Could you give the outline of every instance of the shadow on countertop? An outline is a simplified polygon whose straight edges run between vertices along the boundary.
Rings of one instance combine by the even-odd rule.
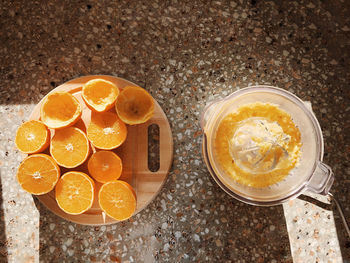
[[[155,250],[151,247],[146,247],[137,253],[148,255],[146,262],[162,262],[168,259],[174,262],[186,262],[186,255],[191,255],[195,258],[205,260],[205,258],[220,260],[240,259],[244,258],[249,262],[270,262],[274,259],[278,262],[292,262],[287,230],[282,206],[268,207],[256,207],[244,204],[231,198],[214,185],[214,189],[217,193],[215,199],[200,204],[199,213],[197,219],[191,222],[180,223],[183,216],[180,211],[175,218],[169,217],[165,222],[161,219],[154,223],[154,230],[149,233],[146,227],[140,235],[135,237],[133,231],[138,232],[137,227],[131,223],[137,221],[144,224],[134,216],[130,221],[107,226],[84,226],[69,222],[55,215],[49,211],[34,197],[35,203],[40,214],[40,229],[39,236],[40,242],[39,255],[40,261],[57,261],[66,260],[98,262],[124,262],[129,256],[124,254],[123,246],[128,245],[130,250],[139,250],[138,245],[132,246],[141,240],[151,241],[158,244]],[[179,211],[192,205],[194,200],[189,199]],[[156,219],[158,209],[152,201],[151,208]],[[174,226],[174,229],[163,230],[163,223]],[[135,253],[134,258],[135,262],[140,262],[144,259]],[[202,235],[199,242],[199,233],[207,231],[211,233]],[[121,240],[120,233],[125,237],[128,241]],[[164,250],[164,246],[169,248]],[[219,202],[220,206],[216,206]]]
[[[149,214],[159,221],[152,222],[158,229],[146,228],[137,238],[139,243],[134,247],[136,238],[132,232],[138,228],[130,222],[104,227],[89,227],[67,222],[51,213],[35,199],[40,215],[40,260],[55,261],[69,258],[73,260],[97,261],[102,258],[117,262],[125,252],[117,233],[123,235],[127,249],[139,248],[141,244],[157,244],[155,257],[160,258],[166,254],[174,255],[177,249],[188,261],[194,257],[219,262],[222,257],[258,262],[273,260],[291,262],[288,235],[282,207],[253,207],[234,200],[228,196],[211,179],[212,186],[205,185],[209,180],[207,171],[200,171],[197,176],[204,182],[203,190],[198,184],[190,185],[189,175],[193,174],[188,165],[190,159],[202,164],[199,152],[188,157],[185,146],[194,141],[193,126],[198,120],[197,106],[205,103],[212,96],[223,97],[236,89],[259,83],[274,85],[289,90],[303,99],[312,101],[315,112],[323,128],[325,139],[326,164],[337,166],[335,191],[349,200],[349,188],[346,183],[349,156],[349,148],[342,150],[349,140],[345,136],[350,127],[345,121],[348,116],[349,88],[349,1],[236,1],[226,5],[218,1],[157,2],[149,1],[95,1],[83,2],[53,0],[46,4],[33,3],[29,1],[1,1],[1,43],[0,106],[7,106],[37,102],[56,86],[77,76],[93,74],[115,74],[146,87],[158,101],[171,121],[176,142],[177,158],[182,158],[185,162],[176,166],[179,172],[174,180],[167,183],[162,196],[150,205],[150,212],[141,215]],[[166,221],[158,215],[162,209],[163,201],[169,202],[164,213],[172,217]],[[186,196],[193,186],[199,197],[181,197],[183,191]],[[343,242],[338,231],[342,252],[349,248],[349,243]],[[170,222],[175,225],[174,230],[162,229]],[[171,206],[175,199],[180,200],[176,208]],[[343,228],[336,217],[337,231]],[[5,113],[11,111],[11,107],[5,108]],[[349,202],[343,205],[349,208]]]
[[[204,202],[189,198],[179,210],[175,217],[168,217],[166,224],[173,225],[173,228],[164,230],[162,221],[153,222],[156,228],[154,232],[147,232],[147,228],[140,236],[143,240],[148,235],[159,243],[158,249],[152,252],[152,260],[161,262],[165,252],[162,248],[169,245],[168,256],[176,260],[172,262],[183,262],[181,257],[175,252],[180,248],[185,254],[204,259],[207,257],[219,261],[225,259],[245,258],[248,262],[270,262],[274,259],[278,262],[293,262],[291,254],[286,223],[282,206],[260,207],[248,205],[233,199],[225,193],[211,180],[213,185],[207,190],[212,197]],[[133,231],[137,231],[137,227],[131,223],[137,221],[142,224],[139,219],[135,217],[130,221],[107,226],[85,226],[69,222],[55,215],[49,211],[34,197],[35,203],[40,214],[40,245],[39,252],[40,260],[58,261],[62,260],[91,261],[123,262],[123,244],[130,246],[139,240],[132,236]],[[337,216],[335,216],[336,225],[340,244],[342,251],[348,249],[346,237],[343,232],[344,227]],[[333,210],[334,214],[338,212],[329,204],[325,204],[304,194],[298,198],[327,210]],[[190,211],[193,204],[197,207],[192,213],[198,212],[197,219],[189,222],[180,223],[184,215],[181,211]],[[156,218],[159,208],[154,201],[150,206]],[[119,233],[130,233],[128,242],[121,240]],[[207,231],[212,234],[202,235],[198,243],[199,234]],[[173,237],[168,240],[167,236]],[[135,257],[136,261],[141,258]]]
[[[213,200],[210,199],[205,205],[202,204],[203,209],[201,212],[204,220],[209,220],[213,230],[217,230],[217,235],[213,235],[204,241],[201,245],[209,251],[211,256],[219,262],[221,260],[240,259],[244,259],[248,262],[270,262],[274,260],[277,262],[293,262],[290,249],[288,233],[282,205],[267,207],[252,206],[241,202],[224,193],[222,189],[211,179],[213,186],[210,190],[213,192]]]
[[[7,245],[6,232],[4,215],[3,200],[2,194],[1,171],[0,173],[0,262],[4,262],[4,263],[8,261],[7,258]]]
[[[336,208],[333,206],[334,208],[333,213],[334,211],[334,217],[337,233],[337,235],[340,247],[341,252],[343,256],[344,262],[349,259],[348,255],[350,255],[350,238],[347,232],[346,231],[338,209],[334,209]],[[346,218],[346,219],[349,225],[350,219],[348,218]]]

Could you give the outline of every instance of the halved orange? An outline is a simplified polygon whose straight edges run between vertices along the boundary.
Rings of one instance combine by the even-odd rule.
[[[44,154],[33,154],[24,159],[19,166],[17,173],[17,179],[22,188],[26,191],[32,194],[38,195],[45,194],[51,191],[55,186],[60,176],[60,169],[59,167],[51,156]]]
[[[111,181],[116,180],[121,176],[122,168],[122,161],[118,155],[111,151],[98,151],[91,156],[88,162],[88,167],[89,173],[95,180],[99,182],[104,183]]]
[[[67,127],[67,128],[56,130],[50,144],[50,154],[59,165],[68,168],[73,168],[78,166],[85,162],[90,152],[90,147],[89,142],[84,132],[79,129],[75,127]]]
[[[34,120],[32,120],[24,123],[19,127],[16,133],[15,142],[16,146],[21,152],[29,154],[36,153],[43,151],[48,147],[50,140],[50,133],[46,126],[42,122]]]
[[[87,134],[88,138],[91,142],[96,148],[108,150],[113,149],[118,147],[125,141],[127,134],[127,128],[123,121],[119,118],[117,114],[109,112],[100,113],[92,112],[91,117],[91,121],[87,129]]]
[[[44,100],[42,104],[40,113],[41,117],[41,120],[47,127],[55,129],[66,127],[73,125],[81,116],[82,112],[82,108],[78,100],[70,93],[61,91],[62,92],[57,92],[49,94]]]
[[[125,220],[131,217],[134,213],[136,209],[136,195],[134,189],[126,182],[119,180],[104,183],[99,191],[98,197],[99,199],[99,204],[102,210],[110,217],[120,221]]]
[[[120,93],[117,99],[116,104],[116,111],[121,119],[126,123],[131,125],[144,123],[152,117],[154,110],[154,102],[152,96],[144,89],[140,87],[134,86],[128,86],[123,89]]]
[[[81,214],[90,209],[93,203],[94,199],[94,195],[95,183],[87,174],[80,172],[75,171],[71,171],[64,174],[59,180],[56,186],[55,191],[55,195],[58,206],[66,213],[74,215]]]
[[[82,92],[82,96],[85,102],[89,108],[98,112],[103,112],[107,110],[112,108],[119,94],[119,90],[117,86],[113,83],[109,81],[102,79],[92,79],[83,85]]]

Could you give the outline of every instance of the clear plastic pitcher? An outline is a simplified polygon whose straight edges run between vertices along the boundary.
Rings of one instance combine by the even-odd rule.
[[[204,110],[201,120],[201,126],[203,130],[203,156],[210,173],[219,186],[230,195],[235,198],[246,203],[257,205],[274,205],[279,204],[296,197],[306,190],[325,195],[328,194],[330,188],[334,180],[334,176],[330,167],[322,162],[323,154],[323,140],[321,128],[315,116],[312,111],[310,103],[304,102],[290,92],[279,88],[268,86],[255,86],[236,91],[224,99],[217,100],[210,103]],[[257,102],[268,103],[276,105],[291,116],[295,125],[299,128],[301,135],[301,156],[298,165],[281,181],[267,187],[259,188],[246,186],[238,183],[228,174],[224,171],[218,162],[217,156],[214,145],[215,137],[219,123],[229,114],[233,112],[243,105]]]

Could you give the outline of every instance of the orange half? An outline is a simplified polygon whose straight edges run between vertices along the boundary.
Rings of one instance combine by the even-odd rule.
[[[140,87],[136,86],[128,86],[123,89],[119,95],[117,99],[115,107],[119,117],[126,123],[132,125],[139,124],[143,123],[147,121],[153,116],[154,108],[154,101],[151,95],[144,89]]]
[[[43,151],[48,147],[50,140],[50,133],[46,126],[42,122],[34,120],[32,120],[24,123],[19,127],[16,133],[15,142],[16,146],[21,152],[29,154],[36,153]]]
[[[81,116],[82,112],[82,108],[78,100],[71,94],[67,92],[61,92],[57,92],[49,94],[46,96],[41,106],[40,114],[41,120],[46,126],[53,129],[57,129],[70,126],[77,122]]]
[[[99,204],[102,210],[110,217],[120,221],[125,220],[131,217],[134,213],[136,209],[136,204],[137,204],[135,191],[133,189],[129,184],[125,182],[120,180],[116,180],[103,184],[99,191],[98,197],[99,199]]]
[[[109,109],[112,109],[119,94],[119,90],[117,86],[113,83],[109,81],[102,79],[92,79],[83,85],[82,92],[82,96],[85,102],[89,108],[98,112],[103,112]]]
[[[91,117],[91,121],[87,129],[87,134],[88,138],[95,147],[100,149],[109,150],[119,147],[125,140],[127,136],[127,128],[124,122],[120,120],[117,114],[109,112],[100,113],[92,112]]]
[[[100,151],[93,154],[90,158],[88,162],[88,166],[89,174],[97,181],[103,183],[119,179],[121,175],[122,171],[122,161],[118,155],[111,151]]]
[[[67,128],[56,130],[54,135],[51,141],[50,148],[50,154],[60,166],[67,168],[73,168],[78,166],[85,162],[90,152],[90,147],[88,139],[83,131],[75,127],[67,127]]]
[[[24,159],[19,166],[17,173],[17,179],[22,188],[26,191],[32,194],[39,195],[45,194],[51,191],[55,186],[59,178],[60,174],[60,169],[51,156],[44,154],[33,154]]]
[[[66,173],[61,177],[56,186],[55,191],[55,195],[58,206],[66,213],[74,215],[81,214],[90,209],[93,203],[94,199],[94,192],[95,186],[94,182],[87,174],[80,172],[75,171],[71,171]]]

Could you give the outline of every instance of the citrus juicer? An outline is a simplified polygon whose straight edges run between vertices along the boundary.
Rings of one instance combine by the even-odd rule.
[[[234,160],[238,167],[244,171],[254,174],[270,172],[274,170],[282,161],[287,161],[289,154],[286,148],[286,144],[291,140],[290,136],[284,133],[282,128],[275,122],[271,122],[261,117],[253,117],[243,120],[237,123],[237,127],[232,137],[228,139],[229,150],[232,160]]]
[[[201,126],[203,130],[203,157],[210,173],[221,188],[234,198],[249,204],[265,206],[280,204],[299,195],[307,190],[318,194],[327,195],[335,177],[330,167],[322,162],[323,154],[323,140],[321,128],[311,108],[311,104],[303,101],[293,94],[285,90],[270,86],[255,86],[236,91],[227,97],[212,102],[203,110],[201,121]],[[243,185],[234,180],[220,165],[214,144],[217,130],[220,123],[227,115],[235,111],[241,106],[257,102],[272,104],[288,113],[300,131],[301,139],[301,153],[298,165],[292,169],[284,179],[272,185],[265,187],[254,187]],[[280,162],[288,161],[288,153],[283,145],[290,140],[290,136],[286,135],[278,124],[259,117],[253,117],[237,123],[237,127],[232,138],[228,138],[229,151],[232,158],[240,168],[252,174],[257,173],[273,171]],[[260,146],[264,144],[264,151]]]

